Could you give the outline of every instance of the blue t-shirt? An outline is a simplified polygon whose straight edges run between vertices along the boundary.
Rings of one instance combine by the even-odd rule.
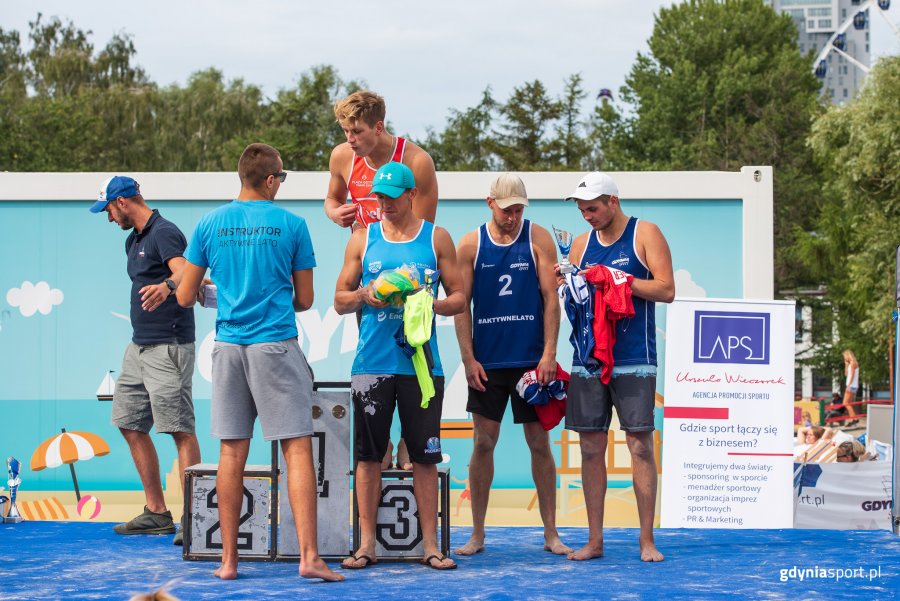
[[[475,358],[486,370],[517,367],[535,367],[539,362],[544,350],[543,315],[543,302],[531,238],[531,221],[524,219],[515,240],[508,244],[499,244],[492,239],[487,223],[480,226],[478,247],[474,263],[473,300],[473,342]]]
[[[267,201],[255,201],[234,201],[211,212],[201,218],[185,255],[186,259],[197,266],[210,269],[210,276],[217,287],[217,301],[216,340],[238,344],[251,344],[289,339],[298,336],[293,301],[292,272],[314,268],[317,264],[305,219]]]
[[[153,210],[151,216],[141,232],[133,230],[126,239],[127,271],[132,281],[130,311],[130,316],[133,329],[133,343],[141,345],[172,343],[189,343],[195,341],[195,323],[193,309],[185,309],[179,306],[174,295],[170,295],[153,311],[143,311],[140,291],[144,286],[159,284],[172,275],[167,263],[172,258],[183,256],[187,243],[183,234],[177,226],[160,215],[157,210]]]
[[[357,351],[350,374],[377,374],[416,375],[411,358],[407,357],[396,343],[394,336],[403,325],[403,307],[388,306],[382,310],[363,304]],[[422,280],[426,268],[436,270],[436,255],[433,243],[434,224],[423,220],[420,231],[412,241],[394,242],[384,239],[380,222],[371,224],[367,229],[366,249],[362,262],[362,285],[366,286],[383,271],[398,268],[405,264],[415,265]],[[443,376],[436,335],[433,326],[430,346],[434,360],[433,376]]]

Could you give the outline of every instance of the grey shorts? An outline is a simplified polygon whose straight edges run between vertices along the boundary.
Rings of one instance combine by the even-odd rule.
[[[642,432],[655,430],[654,417],[656,382],[656,367],[650,365],[632,366],[614,367],[610,384],[606,385],[601,382],[599,375],[588,374],[583,368],[573,368],[569,385],[566,406],[565,428],[576,432],[604,432],[609,430],[612,417],[612,408],[615,407],[622,430],[628,432]]]
[[[195,358],[194,343],[139,345],[132,342],[126,347],[121,371],[116,383],[113,399],[111,423],[119,428],[147,433],[154,425],[158,433],[169,433],[180,432],[193,433],[195,429],[195,419],[192,401],[192,379]]]
[[[312,410],[313,375],[295,337],[287,340],[244,345],[216,341],[212,354],[211,435],[219,439],[252,439],[255,418],[259,417],[264,439],[270,441],[308,436],[313,433]]]

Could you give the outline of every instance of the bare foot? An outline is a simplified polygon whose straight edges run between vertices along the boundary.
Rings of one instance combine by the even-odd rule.
[[[336,582],[345,580],[344,576],[336,573],[329,568],[321,558],[317,558],[314,562],[301,562],[299,569],[299,573],[301,577],[314,579],[317,578],[329,582]]]
[[[413,466],[410,460],[409,453],[404,439],[401,438],[398,444],[396,462],[399,469],[406,470],[412,470]]]
[[[214,576],[224,580],[232,580],[237,578],[237,565],[227,565],[223,563],[219,568],[214,571]]]
[[[562,542],[557,535],[545,538],[544,550],[557,555],[567,555],[573,552],[573,550]]]
[[[603,557],[603,545],[602,541],[596,544],[589,543],[577,551],[573,551],[567,555],[567,560],[580,561],[588,560]]]
[[[454,551],[455,554],[463,556],[470,556],[484,551],[485,547],[483,538],[477,538],[473,536],[468,542]]]
[[[653,542],[641,543],[641,560],[645,562],[660,562],[664,560],[664,555],[658,550]]]

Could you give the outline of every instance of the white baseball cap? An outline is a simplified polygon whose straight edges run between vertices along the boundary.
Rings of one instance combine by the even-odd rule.
[[[566,200],[594,200],[602,196],[619,196],[618,188],[612,178],[606,174],[601,172],[591,172],[584,176],[580,181],[575,190]]]

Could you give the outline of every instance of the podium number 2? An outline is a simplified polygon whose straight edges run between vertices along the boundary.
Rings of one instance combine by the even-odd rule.
[[[247,509],[240,517],[238,525],[238,543],[237,548],[240,550],[252,550],[252,532],[240,532],[240,526],[252,517],[254,502],[253,496],[245,486],[243,489],[243,495],[246,500]],[[216,521],[207,531],[205,536],[207,548],[212,549],[222,549],[222,543],[213,541],[214,534],[220,530],[220,522]],[[207,509],[218,509],[217,492],[214,487],[207,495]]]

